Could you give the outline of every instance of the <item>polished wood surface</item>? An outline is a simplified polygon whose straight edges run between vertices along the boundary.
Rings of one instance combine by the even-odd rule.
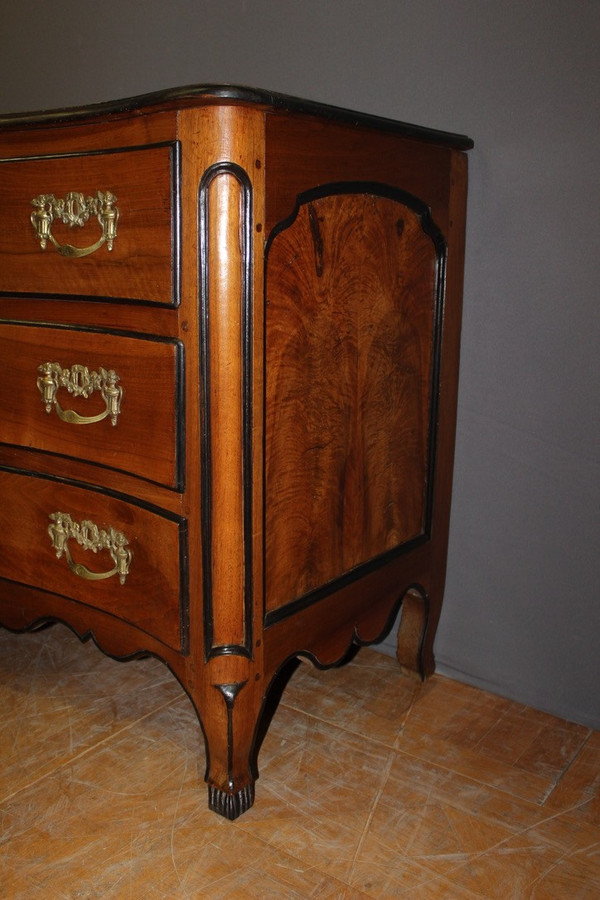
[[[425,533],[430,428],[436,297],[436,249],[415,213],[398,200],[376,195],[372,187],[358,193],[345,193],[304,202],[292,224],[278,232],[267,253],[266,382],[266,601],[269,612],[358,566]]]
[[[180,570],[180,542],[186,540],[178,522],[158,513],[119,499],[41,477],[34,477],[19,473],[0,471],[0,530],[3,535],[4,552],[0,561],[0,576],[70,598],[119,618],[159,637],[161,641],[178,650],[182,649],[182,634],[187,632],[187,599],[185,595],[185,572]],[[107,580],[89,581],[70,572],[64,555],[58,559],[49,537],[50,515],[66,511],[78,525],[90,520],[102,530],[112,528],[124,534],[132,554],[130,571],[123,585],[116,574]],[[74,561],[99,574],[111,571],[115,564],[106,550],[86,550],[71,539],[68,545]]]
[[[194,704],[206,741],[210,807],[231,820],[253,805],[261,718],[272,682],[290,657],[304,655],[323,667],[337,664],[353,645],[378,641],[388,632],[402,606],[398,651],[402,670],[423,678],[434,670],[433,644],[443,596],[451,490],[458,367],[466,186],[466,139],[292,101],[258,92],[197,89],[112,106],[0,120],[0,197],[12,213],[0,219],[0,351],[8,363],[0,388],[0,528],[9,536],[0,570],[0,623],[20,631],[58,619],[117,659],[150,653],[165,662]],[[107,190],[117,195],[120,218],[112,251],[105,244],[84,258],[65,258],[50,245],[43,251],[30,223],[31,199],[39,193]],[[67,422],[46,411],[37,386],[40,364],[117,370],[124,393],[117,421]],[[110,554],[69,542],[75,572],[56,553],[48,532],[49,515],[56,511],[125,533],[133,556],[127,579],[85,580],[76,565],[97,573],[112,567]],[[61,407],[86,417],[102,412],[99,394],[70,396],[68,378],[57,394]],[[98,238],[99,223],[91,220],[76,232],[56,221],[56,240],[83,247]]]
[[[184,412],[177,404],[181,391],[183,352],[179,342],[134,337],[69,328],[17,325],[0,322],[0,356],[12,378],[0,380],[0,406],[3,410],[2,437],[5,442],[23,447],[35,447],[46,452],[87,459],[91,462],[129,472],[173,488],[178,487]],[[80,425],[62,421],[52,407],[47,413],[37,382],[42,376],[39,368],[48,362],[66,370],[80,366],[97,373],[101,369],[115,371],[119,378],[118,386],[123,392],[118,416],[114,425],[109,417],[97,422]],[[59,387],[55,396],[61,408],[89,418],[103,414],[108,407],[98,387],[88,395],[73,396],[66,387]]]
[[[108,152],[86,151],[69,155],[54,155],[40,142],[37,146],[38,156],[0,160],[0,199],[6,224],[0,231],[0,256],[2,260],[2,292],[17,293],[138,299],[147,302],[173,303],[173,254],[174,145],[119,151],[111,146]],[[69,192],[79,192],[86,197],[95,195],[97,191],[111,191],[116,197],[120,216],[113,248],[75,260],[64,259],[49,245],[44,252],[32,237],[32,227],[27,211],[32,212],[31,200],[42,194],[64,199]],[[102,233],[98,222],[94,215],[82,226],[72,230],[57,217],[52,225],[52,233],[58,242],[84,248],[94,243]]]

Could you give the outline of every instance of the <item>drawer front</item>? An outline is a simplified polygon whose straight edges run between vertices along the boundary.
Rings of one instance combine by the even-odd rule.
[[[0,357],[2,364],[0,383],[0,440],[5,443],[72,457],[130,473],[177,490],[182,490],[183,454],[183,348],[179,342],[92,332],[86,330],[22,324],[0,323]]]
[[[177,267],[178,257],[178,149],[176,143],[132,150],[0,160],[0,270],[2,274],[0,289],[5,295],[32,294],[41,296],[135,300],[172,306],[178,303]]]
[[[0,577],[58,594],[108,613],[135,625],[176,650],[185,649],[187,629],[187,579],[184,567],[187,558],[185,521],[164,512],[146,508],[124,500],[47,478],[0,468],[0,532],[2,536],[2,552],[0,556]]]

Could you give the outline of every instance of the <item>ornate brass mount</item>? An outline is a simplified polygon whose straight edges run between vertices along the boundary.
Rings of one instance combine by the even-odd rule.
[[[51,521],[47,528],[58,559],[64,554],[71,572],[87,580],[103,580],[118,574],[120,583],[124,584],[131,563],[132,553],[127,547],[128,541],[124,534],[110,527],[106,530],[101,530],[94,522],[87,520],[77,523],[68,514],[57,511],[49,515]],[[107,550],[115,564],[113,569],[104,573],[93,572],[83,565],[73,561],[68,546],[69,539],[74,539],[84,549],[96,553],[100,550]]]
[[[120,215],[116,205],[117,197],[109,191],[97,191],[95,197],[85,197],[81,192],[69,192],[64,199],[57,198],[52,194],[40,194],[30,202],[35,207],[30,217],[42,249],[46,249],[48,239],[60,254],[66,257],[77,258],[91,254],[105,243],[109,251],[113,249],[113,243],[117,235],[117,223]],[[83,227],[90,217],[96,215],[102,230],[100,238],[93,244],[84,248],[78,248],[68,244],[61,245],[54,237],[51,230],[54,219],[58,218],[69,227]]]
[[[73,424],[90,424],[110,417],[113,426],[117,424],[117,418],[120,412],[123,389],[118,383],[120,379],[115,371],[101,368],[92,372],[85,366],[77,364],[68,369],[64,369],[57,363],[46,362],[37,368],[40,373],[37,382],[47,414],[51,412],[53,405],[60,420]],[[106,410],[94,416],[82,416],[73,410],[63,410],[56,398],[56,393],[61,386],[75,397],[81,396],[87,399],[95,390],[99,390],[106,405]]]

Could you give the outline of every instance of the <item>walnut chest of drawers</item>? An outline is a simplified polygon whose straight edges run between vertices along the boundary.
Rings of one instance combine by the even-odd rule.
[[[109,104],[0,119],[0,624],[16,632],[61,622],[119,660],[151,654],[164,661],[188,694],[199,716],[205,740],[210,807],[231,819],[253,804],[259,721],[271,683],[290,658],[303,654],[320,667],[338,663],[352,646],[383,639],[401,608],[397,657],[406,671],[425,677],[433,671],[433,643],[443,595],[452,473],[458,366],[468,139],[259,91],[223,86],[197,86]]]

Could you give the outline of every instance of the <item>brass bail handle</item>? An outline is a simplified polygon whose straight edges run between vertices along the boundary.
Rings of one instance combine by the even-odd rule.
[[[86,580],[93,581],[104,580],[117,574],[121,585],[125,583],[129,570],[133,553],[127,548],[128,541],[123,533],[112,528],[101,529],[91,520],[74,521],[69,514],[58,511],[49,515],[48,533],[54,550],[58,559],[64,556],[72,573]],[[72,538],[84,549],[96,553],[100,550],[107,550],[115,565],[109,572],[94,572],[82,564],[73,562],[68,543]]]
[[[101,367],[96,371],[90,371],[86,366],[78,364],[64,369],[57,363],[45,362],[38,367],[40,375],[37,379],[37,385],[47,413],[51,412],[53,408],[60,419],[68,424],[90,424],[101,421],[108,417],[114,427],[120,414],[123,391],[118,374],[113,369],[107,370]],[[69,394],[87,399],[95,390],[99,392],[106,406],[105,410],[95,416],[83,416],[73,410],[64,410],[59,403],[56,394],[61,387],[66,389]]]
[[[70,258],[78,258],[86,256],[94,252],[106,243],[107,249],[111,251],[117,235],[117,226],[119,215],[116,196],[109,191],[97,191],[95,196],[84,197],[81,192],[68,192],[64,198],[57,198],[52,194],[41,194],[30,201],[34,209],[30,217],[33,227],[42,249],[46,249],[49,240],[61,255]],[[101,228],[101,236],[95,243],[87,247],[80,248],[67,244],[60,244],[52,233],[53,220],[58,219],[71,228],[84,226],[92,216],[96,216]]]

